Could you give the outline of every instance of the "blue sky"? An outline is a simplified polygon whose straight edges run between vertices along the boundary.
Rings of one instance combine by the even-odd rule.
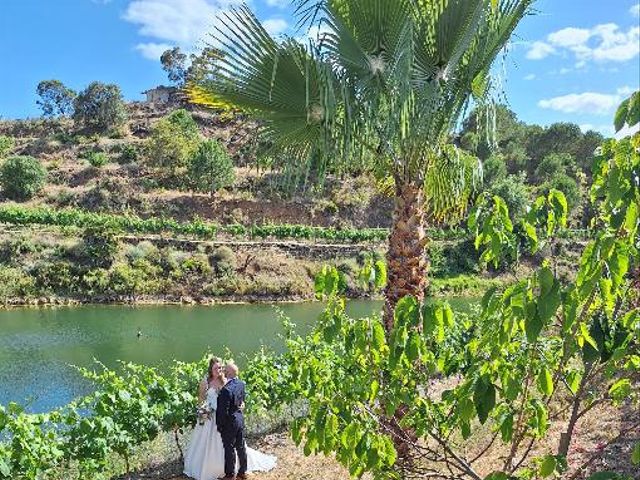
[[[201,39],[214,24],[217,13],[240,1],[231,0],[3,0],[0,12],[0,54],[2,69],[0,73],[0,117],[7,118],[38,116],[35,89],[40,80],[53,78],[61,80],[71,88],[80,89],[93,80],[119,83],[127,99],[140,99],[142,90],[167,81],[157,59],[164,49],[174,45],[190,51],[202,44]],[[504,64],[504,90],[509,103],[521,119],[545,125],[558,121],[569,121],[610,134],[613,113],[618,103],[640,84],[640,7],[637,0],[537,0],[537,14],[524,20],[518,30]],[[289,0],[251,0],[249,4],[273,33],[295,35]]]

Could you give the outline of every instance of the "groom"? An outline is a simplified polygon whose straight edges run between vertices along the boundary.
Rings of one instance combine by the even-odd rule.
[[[244,437],[244,421],[242,409],[245,399],[245,383],[238,379],[238,367],[231,361],[224,366],[224,372],[228,381],[219,393],[216,414],[217,428],[221,435],[224,448],[225,460],[225,476],[220,480],[242,480],[247,478],[247,455]],[[236,454],[239,462],[238,474],[235,478]]]

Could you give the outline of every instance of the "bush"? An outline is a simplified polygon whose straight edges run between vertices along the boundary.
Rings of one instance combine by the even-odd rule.
[[[124,125],[127,119],[126,105],[125,105],[120,88],[116,85],[112,84],[106,84],[99,82],[93,82],[83,91],[79,93],[74,102],[74,109],[73,118],[75,123],[79,126],[100,133],[106,133]]]
[[[109,162],[109,158],[107,154],[103,152],[92,152],[87,153],[85,157],[88,162],[94,167],[99,168],[105,165]]]
[[[580,201],[580,189],[576,181],[566,174],[562,173],[555,176],[540,187],[542,191],[546,196],[552,188],[561,191],[565,196],[568,204],[569,210],[573,209]]]
[[[507,176],[507,167],[504,158],[500,155],[491,155],[488,159],[483,162],[484,175],[484,179],[487,185],[492,184],[502,179]]]
[[[15,140],[11,137],[0,135],[0,158],[4,157],[14,148],[15,144]]]
[[[0,167],[0,185],[7,197],[17,200],[25,200],[32,197],[40,191],[44,185],[47,175],[46,170],[37,159],[30,156],[16,156],[8,158]]]
[[[560,154],[553,153],[553,154],[548,155],[540,162],[535,171],[535,176],[538,181],[544,181],[549,180],[558,175],[565,174],[568,166],[575,163],[571,155],[566,153]]]
[[[84,231],[83,236],[84,252],[91,266],[98,267],[109,267],[112,263],[118,250],[118,242],[114,233],[108,230],[96,228],[89,228]]]
[[[489,191],[491,194],[500,196],[506,203],[513,219],[519,219],[525,212],[530,200],[530,196],[529,191],[525,183],[524,175],[509,175],[493,184]]]
[[[177,110],[156,123],[147,144],[147,151],[148,161],[150,165],[175,173],[178,169],[186,166],[199,146],[200,140],[197,125],[189,113],[184,110]]]
[[[214,267],[217,274],[221,276],[230,275],[235,272],[237,264],[234,252],[229,247],[223,246],[215,249],[210,258],[210,262]]]
[[[132,144],[127,144],[122,147],[120,154],[118,158],[118,163],[123,164],[135,163],[138,159],[138,150],[136,146]]]
[[[207,192],[212,194],[222,188],[232,185],[235,179],[235,173],[232,159],[221,145],[215,140],[206,140],[199,145],[198,149],[193,157],[190,161],[188,168],[189,185],[193,190],[201,192]]]

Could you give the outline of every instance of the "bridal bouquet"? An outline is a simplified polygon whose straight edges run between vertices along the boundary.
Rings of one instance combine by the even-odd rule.
[[[205,402],[197,408],[196,412],[198,424],[202,426],[207,420],[211,420],[211,416],[214,411],[209,404]]]

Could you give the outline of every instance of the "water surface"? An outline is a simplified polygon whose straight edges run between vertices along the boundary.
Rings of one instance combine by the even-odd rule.
[[[95,358],[110,367],[116,366],[118,360],[153,365],[167,364],[172,360],[193,361],[201,358],[207,350],[222,356],[228,347],[237,359],[256,350],[263,344],[278,350],[284,348],[280,336],[283,332],[279,316],[280,311],[295,323],[300,333],[308,332],[324,306],[320,303],[270,305],[160,306],[110,306],[98,305],[75,307],[0,310],[0,405],[14,401],[28,405],[29,411],[46,411],[65,404],[77,397],[89,392],[90,384],[81,377],[72,365],[89,367]],[[368,315],[379,311],[382,302],[363,300],[348,301],[348,310],[351,315]],[[458,308],[465,308],[469,300],[451,301]]]

